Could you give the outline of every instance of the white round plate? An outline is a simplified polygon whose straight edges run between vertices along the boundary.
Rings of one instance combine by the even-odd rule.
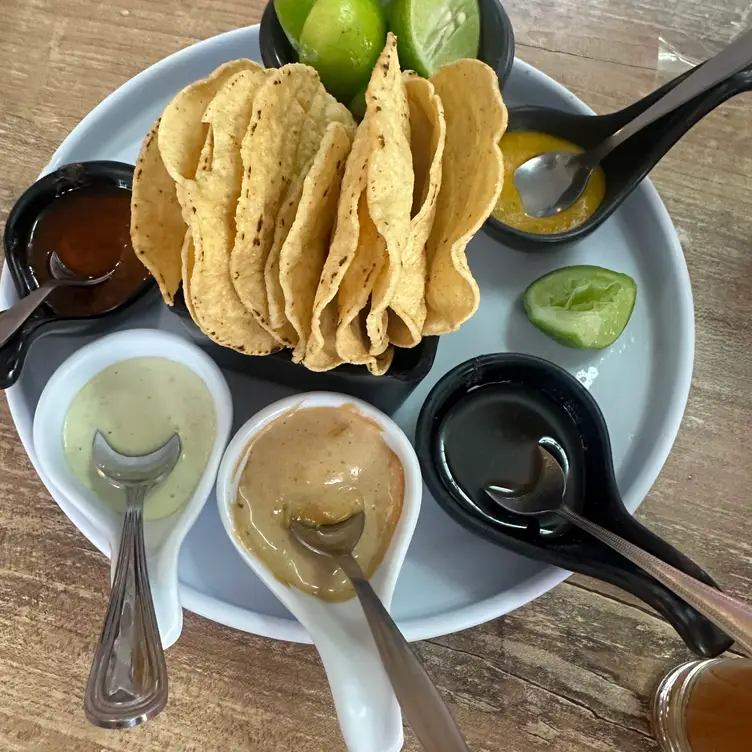
[[[550,359],[577,375],[589,388],[603,410],[611,434],[618,483],[628,508],[633,511],[645,496],[666,459],[679,428],[690,385],[694,340],[693,306],[689,278],[678,238],[663,204],[651,184],[646,180],[608,221],[587,239],[558,251],[528,255],[502,247],[480,232],[468,249],[469,262],[482,290],[479,312],[456,333],[442,337],[433,370],[394,417],[411,438],[420,407],[434,383],[455,365],[482,352],[519,351]],[[567,572],[527,560],[470,535],[447,517],[426,491],[417,530],[394,596],[393,613],[409,640],[424,639],[474,626],[528,603],[564,580]],[[134,163],[142,139],[171,97],[186,85],[209,74],[219,64],[238,57],[259,58],[257,26],[210,38],[159,62],[118,89],[88,115],[58,149],[47,169],[75,161],[108,159]],[[223,529],[215,503],[210,499],[182,547],[179,572],[183,606],[208,618],[242,630],[279,639],[308,642],[307,634],[241,560]],[[521,293],[533,279],[560,266],[585,263],[602,265],[633,276],[639,292],[633,316],[623,336],[608,350],[592,353],[563,348],[529,325],[521,306]],[[7,392],[11,412],[26,451],[35,463],[31,439],[32,419],[42,387],[59,364],[90,337],[49,336],[33,345],[20,382]],[[558,83],[517,59],[504,93],[508,105],[533,104],[552,105],[578,112],[591,111]],[[264,405],[288,395],[290,390],[227,371],[235,405],[236,427]],[[159,303],[134,313],[124,327],[155,326],[180,332],[183,325]],[[54,499],[95,546],[108,554],[108,547],[70,507],[63,495],[42,476]],[[16,296],[6,269],[0,285],[0,308],[12,305]]]

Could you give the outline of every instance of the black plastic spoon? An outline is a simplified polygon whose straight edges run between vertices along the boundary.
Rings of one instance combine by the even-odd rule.
[[[748,66],[672,112],[649,125],[614,149],[601,163],[606,179],[606,192],[603,200],[591,217],[578,227],[562,233],[540,234],[515,229],[492,216],[483,225],[483,230],[500,243],[524,251],[548,251],[559,245],[581,239],[595,230],[615,211],[673,146],[702,118],[732,97],[752,89],[752,66]],[[632,121],[699,68],[693,68],[625,109],[605,115],[589,115],[547,107],[527,106],[510,108],[508,131],[539,131],[563,138],[586,149],[591,149]]]
[[[459,525],[491,542],[525,556],[599,579],[632,593],[662,614],[673,626],[692,651],[703,657],[715,657],[729,648],[733,641],[696,609],[656,579],[600,541],[559,519],[555,524],[505,512],[486,495],[485,488],[494,478],[481,476],[482,464],[476,465],[477,484],[464,480],[464,488],[459,487],[449,457],[445,455],[445,432],[450,420],[468,400],[497,399],[476,412],[475,434],[465,432],[464,444],[473,447],[472,462],[486,454],[491,477],[500,463],[486,426],[479,422],[484,415],[492,415],[501,401],[509,419],[518,414],[517,425],[536,434],[528,437],[528,450],[544,436],[551,437],[565,451],[569,464],[566,498],[567,506],[674,567],[717,589],[709,575],[683,554],[633,518],[624,505],[615,478],[609,435],[602,413],[590,393],[572,375],[552,363],[528,355],[504,353],[481,356],[462,363],[439,380],[424,403],[417,423],[415,444],[425,482],[435,500]],[[468,495],[484,511],[482,515],[467,504]]]

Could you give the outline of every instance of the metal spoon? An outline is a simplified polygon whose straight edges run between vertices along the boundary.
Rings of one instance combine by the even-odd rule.
[[[364,512],[358,512],[340,523],[317,526],[300,519],[293,520],[290,526],[291,533],[305,547],[318,554],[332,558],[342,569],[350,580],[360,601],[375,642],[397,698],[413,731],[424,748],[433,752],[470,752],[457,725],[434,684],[374,591],[352,553],[363,532],[365,517]]]
[[[126,456],[115,451],[98,431],[93,440],[93,461],[99,475],[126,494],[126,509],[110,600],[99,642],[93,660],[84,697],[84,708],[87,719],[96,726],[107,728],[123,728],[137,725],[157,715],[166,705],[168,694],[167,671],[149,584],[143,533],[143,502],[148,490],[163,480],[173,469],[179,460],[182,450],[180,438],[176,433],[161,447],[150,454],[142,456]]]
[[[572,511],[564,505],[563,499],[566,486],[566,476],[560,464],[547,449],[538,445],[541,464],[538,482],[530,489],[524,489],[520,492],[498,485],[487,486],[485,490],[492,500],[508,511],[523,515],[537,516],[546,513],[555,513],[593,536],[622,555],[656,579],[736,640],[739,647],[752,657],[752,607],[733,597],[719,591],[677,569],[615,534]]]
[[[11,307],[0,314],[0,348],[4,345],[38,307],[45,301],[52,292],[61,287],[76,286],[85,287],[98,285],[110,278],[116,269],[113,269],[106,274],[98,277],[82,277],[77,275],[64,264],[55,251],[50,255],[50,272],[53,278],[47,281],[24,297]]]
[[[752,63],[752,30],[743,34],[719,53],[698,67],[680,83],[652,105],[597,146],[582,153],[559,151],[547,152],[532,158],[517,168],[514,174],[514,181],[527,214],[533,217],[548,217],[569,208],[582,194],[594,169],[612,150],[644,128]]]

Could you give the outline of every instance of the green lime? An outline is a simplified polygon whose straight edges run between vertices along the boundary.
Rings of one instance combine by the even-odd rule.
[[[386,37],[386,22],[383,8],[379,0],[317,0],[307,17],[300,38],[300,62],[310,65],[318,71],[326,88],[342,102],[347,103],[368,83],[372,70],[384,46]]]
[[[629,276],[596,266],[581,265],[565,267],[545,275],[533,282],[524,293],[524,305],[530,321],[542,331],[566,346],[582,349],[602,349],[614,343],[625,329],[633,310],[637,292],[636,282]]]
[[[388,9],[390,29],[397,35],[399,56],[403,68],[414,70],[424,77],[432,76],[441,66],[462,58],[477,58],[480,34],[480,18],[478,0],[393,0]]]
[[[299,52],[299,40],[306,19],[316,0],[274,0],[274,8],[279,21],[288,38],[295,49]]]
[[[366,89],[361,89],[353,98],[348,105],[348,109],[349,109],[356,121],[360,121],[365,117],[366,109],[366,97],[365,99]]]

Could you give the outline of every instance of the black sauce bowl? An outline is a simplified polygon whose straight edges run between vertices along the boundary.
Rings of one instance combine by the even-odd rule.
[[[194,323],[185,304],[181,289],[176,296],[171,312],[181,320],[192,340],[209,354],[220,367],[253,377],[285,385],[300,391],[332,391],[341,392],[365,400],[389,415],[395,412],[432,369],[438,346],[439,337],[425,337],[413,349],[396,348],[393,362],[388,372],[381,376],[373,376],[365,366],[341,365],[327,372],[312,372],[302,365],[292,362],[290,350],[286,349],[267,356],[249,356],[219,345],[206,336]]]
[[[498,74],[500,88],[504,85],[511,71],[514,58],[515,43],[512,25],[501,3],[497,0],[479,0],[480,18],[480,41],[478,58],[487,64]],[[277,17],[273,1],[269,1],[262,16],[259,33],[259,42],[262,61],[267,68],[279,68],[286,64],[298,62],[298,55],[290,43]]]
[[[92,161],[66,165],[43,177],[27,189],[17,201],[7,219],[3,240],[5,257],[18,297],[22,298],[39,286],[28,256],[28,243],[36,220],[48,205],[61,195],[80,189],[94,186],[113,187],[131,190],[134,165],[111,161]],[[151,293],[156,297],[156,285],[150,277],[125,300],[102,313],[72,317],[57,315],[49,305],[43,303],[0,349],[0,389],[7,389],[19,379],[27,353],[35,340],[49,334],[74,334],[104,332],[111,328],[135,303]]]
[[[684,134],[710,112],[733,96],[752,89],[752,65],[734,75],[648,126],[615,149],[602,163],[606,181],[606,193],[599,207],[586,222],[566,232],[547,235],[520,231],[491,216],[483,225],[484,231],[500,243],[522,251],[541,251],[552,250],[559,245],[581,239],[594,231],[613,213]],[[578,114],[547,107],[516,107],[509,110],[508,131],[539,131],[566,139],[586,149],[594,147],[634,118],[690,74],[691,69],[628,107],[615,113],[599,116]]]
[[[464,528],[498,545],[530,558],[611,583],[633,594],[655,609],[669,621],[692,651],[701,656],[713,657],[728,649],[733,642],[700,613],[657,581],[604,544],[571,526],[560,535],[540,536],[536,520],[520,517],[521,525],[495,524],[471,509],[448,480],[440,459],[438,432],[445,417],[462,397],[483,386],[498,385],[524,389],[529,401],[540,405],[542,415],[556,409],[562,436],[555,437],[566,450],[569,466],[569,481],[577,485],[580,498],[577,505],[581,514],[703,582],[717,588],[710,576],[685,556],[634,519],[624,506],[615,479],[609,436],[603,415],[590,393],[570,374],[548,361],[522,354],[494,354],[481,356],[465,362],[448,373],[436,384],[423,405],[417,424],[415,445],[426,485],[443,510]],[[495,507],[491,501],[485,510],[493,516]]]

